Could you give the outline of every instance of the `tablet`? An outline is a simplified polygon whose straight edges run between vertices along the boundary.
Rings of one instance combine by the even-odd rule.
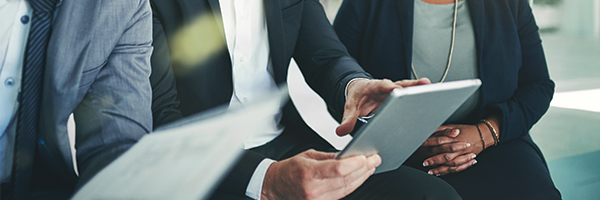
[[[337,155],[338,159],[349,157],[355,155],[370,155],[378,152],[383,161],[374,173],[381,173],[397,169],[437,128],[441,125],[480,87],[481,83],[479,79],[466,80],[402,88],[393,90],[368,121],[360,120],[365,124],[358,128],[353,136],[353,140]]]

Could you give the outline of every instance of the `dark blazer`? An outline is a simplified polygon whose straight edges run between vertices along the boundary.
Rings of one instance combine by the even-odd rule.
[[[492,114],[501,114],[503,122],[501,129],[501,142],[519,138],[523,138],[532,143],[528,131],[548,109],[554,90],[554,85],[549,76],[538,28],[527,0],[467,0],[475,33],[476,46],[480,79],[482,80],[481,95],[482,104],[478,106],[475,118],[468,119],[463,123],[473,123]],[[414,0],[345,0],[335,20],[334,27],[340,39],[346,46],[351,54],[367,72],[371,73],[376,78],[388,78],[392,80],[409,79],[411,71]]]
[[[151,0],[154,13],[154,51],[152,60],[153,72],[151,77],[154,93],[153,109],[155,126],[159,126],[173,120],[221,105],[229,103],[233,89],[230,56],[225,46],[205,61],[191,66],[185,63],[175,61],[169,55],[177,31],[190,24],[200,16],[215,17],[202,27],[209,31],[219,30],[223,34],[223,27],[218,0]],[[351,58],[331,27],[318,0],[265,0],[265,7],[274,79],[278,85],[286,82],[288,67],[292,56],[298,64],[308,84],[323,97],[336,115],[342,113],[345,101],[344,92],[346,84],[353,78],[370,76]],[[248,152],[221,185],[219,189],[244,196],[248,182],[255,168],[266,156],[251,152]],[[302,120],[293,105],[290,103],[284,107],[282,123],[288,129],[298,129],[301,134],[297,137],[307,138],[318,143],[329,145],[308,127]],[[225,41],[221,45],[227,45]]]

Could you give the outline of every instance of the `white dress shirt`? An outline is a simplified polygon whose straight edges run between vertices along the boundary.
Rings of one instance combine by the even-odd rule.
[[[21,88],[21,82],[23,63],[26,46],[30,25],[32,11],[28,4],[25,0],[0,0],[0,98],[0,167],[2,174],[1,178],[3,183],[10,180],[12,165],[15,135],[16,114],[18,106],[17,98]]]
[[[263,0],[219,0],[225,32],[226,43],[231,57],[232,65],[233,87],[234,91],[230,103],[230,108],[241,106],[258,98],[264,94],[277,88],[276,84],[272,76],[268,33]],[[283,129],[279,124],[281,117],[281,112],[266,119],[264,123],[268,125],[267,130],[260,134],[249,136],[244,143],[244,147],[247,149],[260,146],[274,139],[282,133]],[[260,199],[261,190],[264,177],[268,168],[274,161],[269,159],[265,159],[259,164],[252,177],[246,191],[246,195],[254,199]]]

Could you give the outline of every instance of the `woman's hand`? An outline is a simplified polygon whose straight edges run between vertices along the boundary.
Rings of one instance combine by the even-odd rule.
[[[470,167],[477,163],[475,157],[484,149],[484,145],[481,141],[481,138],[475,125],[446,125],[440,127],[430,138],[425,141],[420,150],[420,154],[424,155],[428,157],[423,163],[423,166],[438,166],[428,171],[429,174],[438,176],[461,171]],[[485,125],[479,124],[479,129],[486,128]]]

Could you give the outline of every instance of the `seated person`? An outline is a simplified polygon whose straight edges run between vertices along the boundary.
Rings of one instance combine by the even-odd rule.
[[[150,63],[152,37],[150,33],[152,22],[150,5],[147,0],[127,1],[105,1],[100,5],[97,0],[0,0],[0,81],[0,141],[1,199],[68,199],[76,188],[80,187],[105,166],[128,149],[140,138],[152,130],[151,109]],[[78,176],[74,168],[67,130],[67,121],[72,112],[75,119]]]
[[[286,82],[288,66],[292,57],[297,62],[309,85],[323,97],[335,114],[343,113],[346,121],[338,128],[343,132],[350,132],[357,117],[367,115],[396,87],[429,83],[422,81],[412,81],[401,84],[385,80],[372,80],[348,54],[337,38],[318,0],[200,0],[196,1],[176,0],[151,0],[154,11],[154,51],[152,60],[153,110],[155,127],[174,120],[224,104],[234,107],[243,105]],[[408,167],[402,167],[397,170],[372,176],[374,169],[381,161],[378,155],[360,156],[339,160],[335,159],[334,148],[309,128],[300,117],[291,101],[279,113],[266,121],[270,126],[270,130],[247,139],[244,144],[248,151],[221,184],[211,199],[338,199],[342,198],[349,199],[461,199],[449,185],[438,178]]]
[[[397,0],[345,0],[334,22],[334,29],[351,54],[365,70],[375,77],[398,80],[428,77],[434,82],[439,82],[477,78],[481,79],[483,86],[441,127],[428,139],[410,160],[418,162],[414,167],[440,177],[452,185],[464,199],[561,199],[559,191],[555,188],[542,153],[530,137],[529,130],[548,109],[554,90],[554,85],[549,76],[538,30],[528,1],[522,0]]]

